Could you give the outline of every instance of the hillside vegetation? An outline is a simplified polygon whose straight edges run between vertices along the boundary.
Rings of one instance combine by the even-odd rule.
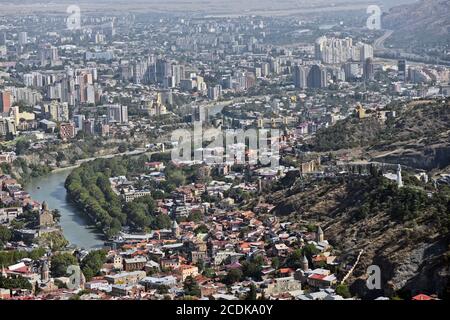
[[[421,169],[430,170],[437,168],[443,168],[450,165],[450,99],[443,103],[436,101],[425,101],[413,102],[404,106],[395,106],[391,108],[397,112],[397,117],[382,123],[374,117],[363,119],[352,117],[338,122],[333,126],[318,131],[310,147],[315,151],[324,152],[361,147],[370,156],[371,160],[390,163],[401,164]]]
[[[93,220],[98,228],[108,237],[116,235],[125,227],[138,232],[170,228],[172,222],[169,215],[158,213],[154,199],[161,199],[178,187],[190,183],[203,183],[208,180],[203,166],[195,166],[178,168],[171,164],[167,163],[166,154],[155,154],[150,158],[144,155],[137,157],[129,156],[101,159],[85,163],[71,173],[66,180],[65,184],[68,194],[75,204]],[[121,195],[114,192],[111,186],[109,178],[119,176],[124,176],[133,183],[135,188],[149,190],[152,195],[139,198],[133,201],[126,203]],[[164,171],[166,179],[160,182],[140,179],[141,175],[146,173],[145,163],[149,161],[166,161],[166,167]],[[197,215],[193,214],[185,219],[190,220],[196,219]]]
[[[375,119],[373,118],[369,118],[360,120],[356,118],[352,117],[337,122],[335,125],[328,128],[318,130],[312,147],[314,151],[336,151],[342,149],[348,149],[370,145],[371,145],[379,141],[380,135],[384,129],[384,125]]]

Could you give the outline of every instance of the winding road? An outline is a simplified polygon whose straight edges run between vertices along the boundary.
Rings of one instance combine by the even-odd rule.
[[[386,50],[384,43],[390,37],[391,37],[394,31],[392,30],[386,30],[385,34],[379,38],[375,40],[374,45],[374,50],[377,51],[381,51]]]

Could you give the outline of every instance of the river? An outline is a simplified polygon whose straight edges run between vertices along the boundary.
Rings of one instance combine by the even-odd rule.
[[[88,218],[68,200],[66,191],[64,184],[67,177],[70,173],[71,169],[51,173],[42,177],[32,179],[24,189],[31,195],[31,198],[40,202],[46,201],[50,209],[58,209],[61,215],[60,222],[65,237],[71,244],[81,248],[90,249],[102,247],[104,242],[100,233],[90,226]]]

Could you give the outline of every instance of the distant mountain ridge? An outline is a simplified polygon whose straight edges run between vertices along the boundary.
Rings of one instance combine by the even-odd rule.
[[[428,43],[435,42],[450,43],[450,1],[446,0],[421,0],[416,3],[393,7],[383,18],[383,28],[394,30],[393,40],[405,44],[413,45],[417,42]]]

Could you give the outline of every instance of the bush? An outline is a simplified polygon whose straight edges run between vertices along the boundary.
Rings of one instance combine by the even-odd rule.
[[[51,266],[50,270],[53,277],[59,277],[66,276],[67,274],[67,268],[72,265],[78,265],[78,262],[76,258],[72,255],[68,253],[61,253],[54,255],[51,259]]]
[[[349,288],[346,284],[338,284],[336,288],[336,294],[337,294],[347,299],[350,298],[351,298],[352,295],[351,294]]]

